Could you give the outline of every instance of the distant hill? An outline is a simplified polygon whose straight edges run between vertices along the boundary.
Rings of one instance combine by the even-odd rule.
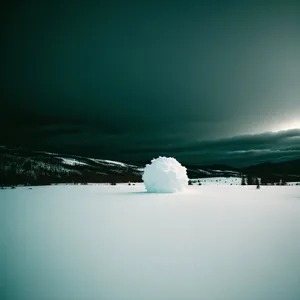
[[[239,177],[241,174],[240,170],[226,165],[219,165],[215,164],[213,165],[200,166],[192,165],[187,165],[187,171],[189,178],[200,178],[219,177]]]
[[[296,160],[294,160],[277,163],[272,163],[268,162],[250,166],[242,169],[244,172],[255,173],[261,173],[259,174],[266,173],[271,173],[284,175],[285,174],[289,174],[300,175],[300,159]]]
[[[285,181],[299,181],[300,179],[300,159],[296,160],[292,160],[283,162],[275,163],[268,162],[250,166],[245,168],[241,169],[241,172],[255,176],[260,177],[270,178],[274,180],[280,179],[285,179]]]
[[[110,183],[134,181],[135,182],[141,181],[141,176],[143,169],[138,165],[133,165],[120,162],[72,155],[67,155],[38,151],[31,151],[18,148],[13,148],[0,146],[0,185],[24,184],[37,185],[55,183],[75,183],[100,182]]]
[[[15,185],[19,184],[38,185],[57,183],[108,183],[131,182],[138,182],[142,181],[142,175],[145,164],[130,163],[99,159],[79,156],[28,150],[19,148],[0,146],[0,185]],[[278,163],[267,163],[255,165],[240,169],[231,167],[226,165],[211,165],[207,166],[186,165],[188,177],[192,179],[199,178],[222,177],[239,177],[242,175],[250,175],[258,177],[264,177],[271,180],[277,180],[282,177],[287,181],[300,181],[300,160],[295,160]]]

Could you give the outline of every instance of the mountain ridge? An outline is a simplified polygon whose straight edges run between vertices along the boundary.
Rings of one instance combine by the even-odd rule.
[[[34,185],[38,185],[56,183],[82,183],[84,184],[89,182],[102,183],[133,182],[142,182],[143,169],[146,164],[129,162],[122,162],[97,158],[93,158],[76,155],[71,155],[55,153],[37,150],[30,150],[18,147],[2,146],[0,148],[0,185],[15,185],[19,184]],[[244,168],[237,168],[222,164],[202,165],[184,165],[187,169],[188,177],[192,179],[198,178],[217,177],[233,177],[250,176],[270,178],[272,180],[276,180],[284,177],[286,181],[300,180],[300,159],[287,161],[277,163],[267,162],[249,166]]]

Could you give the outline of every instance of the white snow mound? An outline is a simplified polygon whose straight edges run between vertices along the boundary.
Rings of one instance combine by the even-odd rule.
[[[179,163],[175,158],[167,157],[159,157],[152,160],[151,164],[147,164],[144,170],[143,177],[144,184],[147,192],[154,193],[169,193],[182,192],[187,188],[189,179],[186,172],[186,168]]]

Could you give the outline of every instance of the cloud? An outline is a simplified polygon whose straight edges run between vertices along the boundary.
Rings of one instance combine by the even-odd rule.
[[[300,149],[299,145],[300,137],[300,128],[291,130],[276,132],[270,132],[259,134],[234,137],[217,141],[211,141],[199,143],[198,145],[194,145],[186,152],[190,153],[190,160],[197,153],[197,149],[199,149],[199,155],[205,149],[209,149],[210,153],[207,157],[210,157],[212,162],[215,160],[221,163],[227,163],[238,166],[244,165],[243,166],[266,161],[279,161],[300,158]]]
[[[186,163],[201,164],[224,163],[238,166],[251,164],[266,161],[276,161],[300,158],[300,148],[299,144],[300,138],[300,128],[291,130],[276,132],[269,132],[253,135],[238,136],[217,140],[191,142],[185,145],[177,147],[171,146],[166,146],[144,147],[127,150],[130,157],[136,155],[147,157],[147,156],[170,155],[180,159]]]
[[[236,166],[243,166],[266,161],[276,161],[300,158],[300,129],[296,129],[276,132],[267,132],[258,134],[234,136],[229,138],[203,140],[202,138],[195,139],[195,134],[193,130],[196,126],[189,127],[190,123],[180,126],[172,123],[165,127],[155,126],[146,129],[143,125],[136,124],[134,120],[126,126],[118,123],[118,118],[113,118],[108,122],[99,116],[99,120],[70,116],[46,116],[45,118],[30,115],[22,116],[16,120],[12,120],[16,123],[15,127],[10,126],[9,136],[2,136],[2,141],[43,150],[119,160],[146,161],[161,155],[172,156],[186,164],[206,164],[221,163]]]

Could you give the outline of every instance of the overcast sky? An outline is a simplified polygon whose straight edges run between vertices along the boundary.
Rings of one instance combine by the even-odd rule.
[[[262,1],[236,4],[232,1],[173,1],[134,5],[127,3],[96,1],[41,1],[8,1],[1,9],[1,78],[0,143],[18,145],[37,149],[120,160],[143,161],[159,155],[172,155],[186,163],[227,163],[238,166],[269,160],[280,160],[300,158],[300,130],[275,133],[269,131],[300,128],[300,2],[268,1],[272,4],[262,4]]]

